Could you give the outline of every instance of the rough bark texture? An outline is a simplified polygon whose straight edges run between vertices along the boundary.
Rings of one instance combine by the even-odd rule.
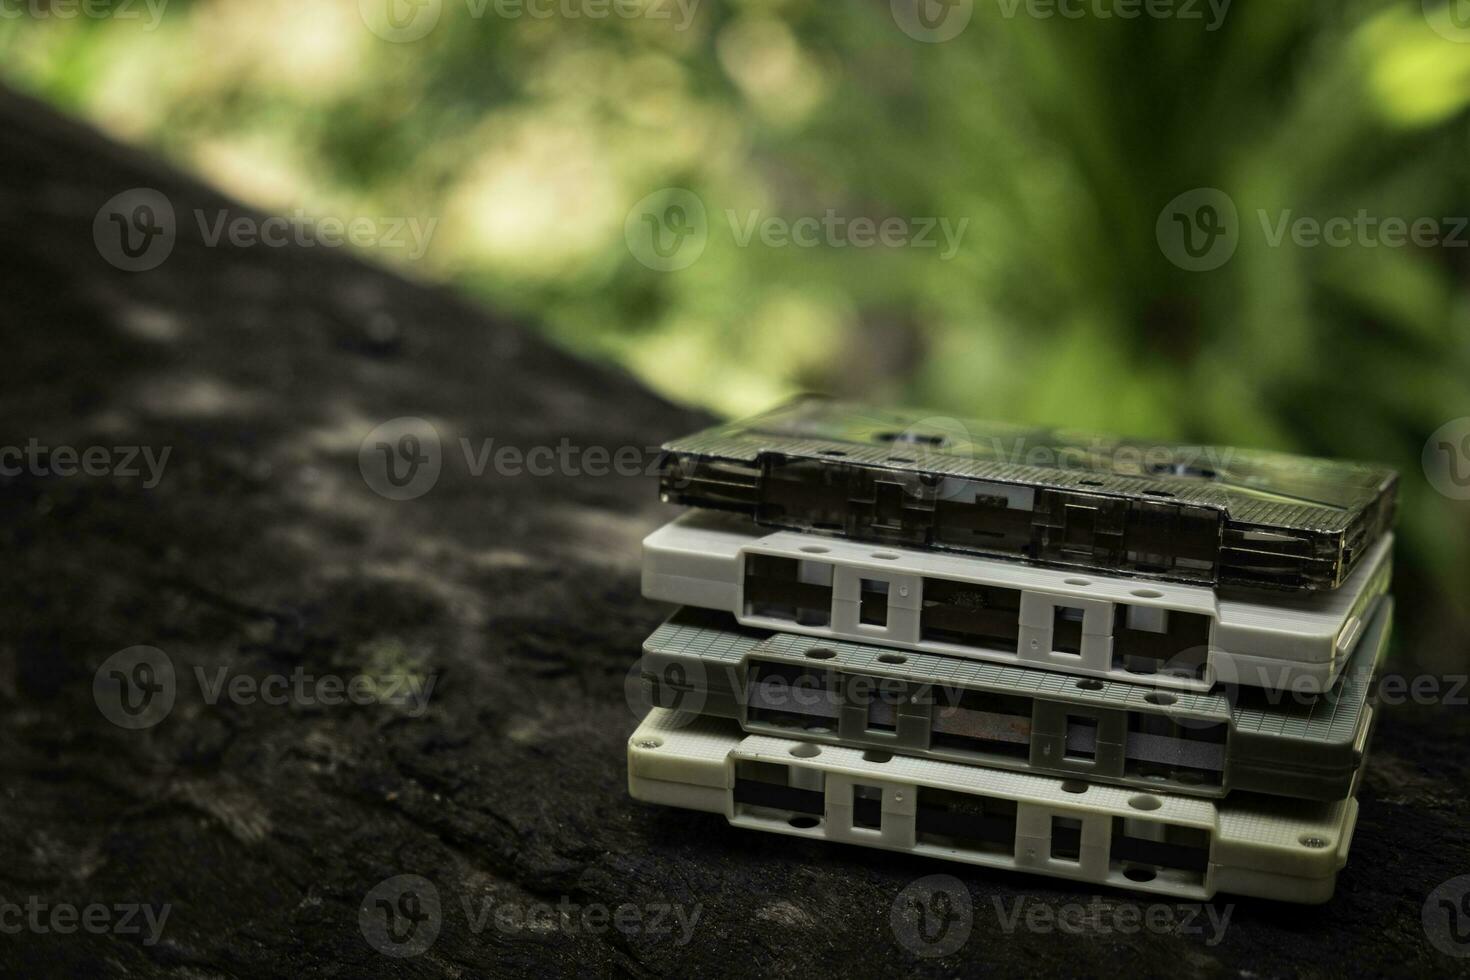
[[[169,904],[164,934],[0,934],[0,972],[8,976],[408,976],[1048,974],[1260,975],[1463,970],[1427,942],[1420,911],[1437,883],[1470,871],[1464,713],[1413,707],[1385,711],[1350,864],[1330,905],[1310,909],[1239,900],[1221,943],[1186,927],[1124,936],[1102,932],[1116,908],[1151,904],[1123,893],[732,830],[719,817],[645,808],[626,796],[623,745],[636,720],[624,687],[641,641],[666,611],[639,598],[639,537],[668,517],[648,476],[475,476],[459,445],[647,447],[708,421],[665,403],[619,372],[559,353],[522,327],[328,249],[205,247],[192,212],[233,206],[209,189],[15,95],[0,94],[1,311],[8,367],[0,445],[169,447],[163,479],[153,488],[130,476],[0,476],[4,512],[0,660],[0,891],[8,902]],[[391,705],[251,704],[206,695],[219,667],[245,677],[403,672],[437,681],[426,714]],[[92,228],[103,201],[140,185],[166,193],[178,213],[178,245],[157,270],[125,274],[100,258]],[[360,471],[359,446],[369,429],[403,415],[431,421],[443,439],[443,475],[427,494],[398,502],[374,493]],[[177,673],[177,703],[157,726],[132,732],[108,722],[93,695],[94,673],[114,652],[140,644],[163,649]],[[889,912],[908,883],[931,874],[956,875],[973,896],[973,935],[957,954],[923,960],[895,939]],[[401,873],[432,881],[443,905],[437,939],[417,958],[390,959],[366,940],[358,913],[375,885]],[[693,937],[496,926],[495,908],[523,909],[537,902],[699,908]],[[1076,934],[1005,926],[993,903],[1021,901],[1055,910],[1079,901],[1090,906]]]

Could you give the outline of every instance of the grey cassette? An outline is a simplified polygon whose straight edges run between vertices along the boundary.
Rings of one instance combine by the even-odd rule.
[[[709,718],[682,725],[667,711],[654,710],[628,742],[629,793],[640,801],[723,815],[733,827],[805,837],[1198,900],[1223,892],[1301,903],[1321,903],[1330,898],[1348,854],[1358,811],[1354,797],[1328,803],[1239,795],[1217,802],[1100,785],[743,733],[731,721]]]
[[[1042,563],[1065,568],[1213,585],[1226,584],[1294,590],[1333,590],[1392,526],[1398,477],[1390,468],[1222,447],[1170,446],[1096,435],[983,422],[967,422],[804,397],[759,416],[717,427],[664,445],[659,487],[665,502],[740,512],[767,526]]]
[[[770,532],[732,514],[688,513],[645,538],[642,586],[647,598],[729,612],[744,625],[1186,690],[1207,691],[1219,682],[1311,694],[1332,688],[1374,604],[1389,588],[1393,536],[1381,538],[1341,588],[1325,593],[1266,594],[1066,572],[1016,563],[901,548],[877,548],[857,542],[790,532]]]
[[[966,764],[1050,774],[1214,798],[1241,791],[1320,800],[1338,800],[1349,794],[1372,728],[1371,686],[1391,629],[1392,599],[1384,596],[1355,648],[1352,664],[1328,693],[1314,696],[1274,695],[1257,689],[1232,689],[1222,693],[1175,692],[1055,673],[742,628],[721,614],[687,608],[675,614],[646,641],[641,667],[646,700],[657,707],[690,709],[737,722],[745,731]]]

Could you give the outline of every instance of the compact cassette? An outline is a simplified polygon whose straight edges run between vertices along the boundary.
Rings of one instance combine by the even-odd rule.
[[[858,749],[742,733],[731,721],[705,717],[690,719],[655,709],[628,741],[628,774],[630,794],[639,801],[722,815],[734,827],[831,841],[1195,900],[1207,900],[1219,892],[1301,903],[1328,901],[1347,858],[1359,808],[1354,796],[1328,803],[1236,794],[1222,801],[1188,798]]]
[[[689,608],[676,613],[645,642],[639,673],[645,700],[655,706],[734,720],[744,731],[953,762],[1113,783],[1169,793],[1215,797],[1247,792],[1329,801],[1348,796],[1371,733],[1373,681],[1391,630],[1392,599],[1384,596],[1361,636],[1349,665],[1329,692],[1311,697],[1243,688],[1209,693],[1178,692],[1056,673],[742,628],[727,615]]]
[[[1329,690],[1346,663],[1374,605],[1390,586],[1393,535],[1382,537],[1339,589],[1318,593],[1269,593],[1077,573],[1017,563],[764,529],[737,515],[692,511],[649,535],[643,543],[642,589],[646,598],[725,611],[747,626],[1180,689],[1206,691],[1221,683],[1311,694]]]
[[[1398,474],[1377,466],[1223,447],[1166,445],[1077,432],[958,420],[806,397],[749,419],[720,426],[664,445],[660,466],[660,491],[665,502],[740,512],[767,526],[1040,563],[1057,567],[1202,584],[1309,590],[1336,589],[1392,523]]]

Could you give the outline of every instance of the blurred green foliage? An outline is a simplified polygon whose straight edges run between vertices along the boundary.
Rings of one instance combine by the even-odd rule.
[[[319,214],[437,217],[431,250],[407,272],[452,282],[589,355],[616,359],[665,394],[734,415],[805,388],[965,415],[1386,461],[1403,472],[1401,587],[1456,613],[1415,629],[1462,649],[1470,574],[1470,508],[1431,489],[1419,460],[1429,433],[1470,410],[1470,249],[1354,242],[1310,247],[1270,240],[1281,217],[1445,218],[1470,214],[1470,30],[1414,0],[1275,0],[1231,5],[1223,21],[1182,19],[1033,16],[1031,0],[973,0],[973,19],[954,40],[925,44],[903,32],[888,0],[641,0],[669,17],[506,16],[499,0],[442,0],[442,16],[426,38],[390,44],[366,28],[365,11],[389,0],[171,0],[161,23],[29,16],[0,20],[0,73],[123,137],[158,149],[257,206]],[[910,247],[772,247],[736,234],[751,214],[791,221],[832,211],[846,217],[967,220],[957,253]],[[708,211],[708,248],[688,269],[661,273],[638,261],[624,234],[634,204],[665,187],[693,190]],[[1239,248],[1221,268],[1191,273],[1168,259],[1155,229],[1163,209],[1182,192],[1218,187],[1239,210]],[[555,0],[551,10],[588,9],[598,0]]]

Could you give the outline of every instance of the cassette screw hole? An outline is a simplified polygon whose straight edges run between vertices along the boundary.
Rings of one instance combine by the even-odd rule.
[[[821,751],[820,747],[810,744],[804,743],[793,747],[789,750],[791,755],[800,758],[811,758],[820,755]]]
[[[1081,794],[1087,792],[1088,786],[1085,782],[1077,780],[1068,780],[1061,783],[1061,788],[1066,792],[1076,794]]]
[[[901,664],[905,663],[907,658],[898,655],[890,654],[882,654],[877,658],[879,663],[890,664]]]
[[[1170,694],[1159,692],[1153,692],[1145,695],[1144,700],[1149,703],[1161,706],[1168,706],[1176,704],[1178,699]]]
[[[1300,842],[1303,846],[1314,849],[1321,849],[1328,846],[1329,841],[1321,837],[1308,835],[1301,838]]]
[[[876,750],[869,750],[864,752],[862,757],[865,761],[873,763],[886,763],[892,760],[892,753]]]
[[[634,743],[637,747],[647,749],[655,749],[661,747],[663,743],[661,739],[654,737],[646,737],[638,740]]]
[[[836,656],[835,651],[824,647],[818,647],[807,650],[805,655],[807,658],[819,660],[831,659]]]
[[[788,824],[792,827],[798,829],[811,829],[816,827],[821,823],[818,818],[810,816],[797,816],[789,819]]]
[[[1094,679],[1083,679],[1077,681],[1075,685],[1078,689],[1093,691],[1102,690],[1104,686],[1101,681]]]
[[[1162,801],[1157,797],[1150,795],[1137,795],[1129,798],[1128,805],[1138,810],[1151,811],[1159,809],[1162,805]]]

